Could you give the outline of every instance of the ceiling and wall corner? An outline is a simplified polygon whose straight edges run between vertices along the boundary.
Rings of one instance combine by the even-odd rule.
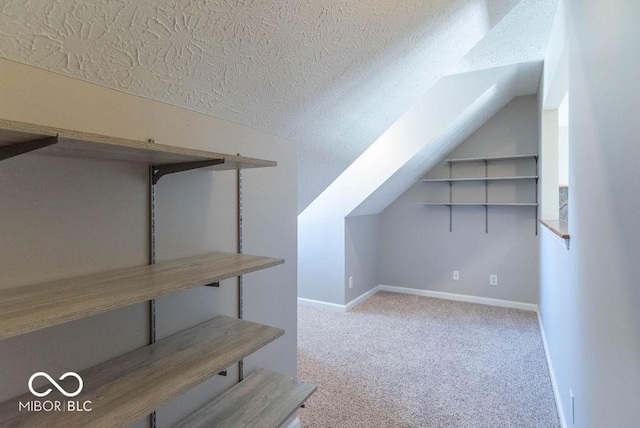
[[[1,0],[0,5],[0,57],[222,118],[298,141],[299,158],[299,211],[305,208],[440,78],[449,72],[464,72],[540,60],[557,0],[446,0],[422,1],[350,0],[339,2],[316,0],[310,2],[249,0],[155,2],[151,0],[106,1],[58,0]]]

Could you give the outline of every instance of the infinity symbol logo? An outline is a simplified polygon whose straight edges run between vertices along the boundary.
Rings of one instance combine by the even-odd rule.
[[[44,377],[64,395],[71,398],[79,395],[83,388],[83,380],[77,373],[73,372],[68,372],[62,375],[59,379],[61,381],[70,376],[74,377],[78,380],[79,386],[75,392],[69,393],[65,390],[52,378],[48,374],[44,372],[37,372],[32,375],[29,380],[28,385],[29,389],[34,396],[40,397],[44,397],[50,394],[52,390],[51,387],[44,392],[37,392],[33,387],[33,383],[34,379],[40,376]]]

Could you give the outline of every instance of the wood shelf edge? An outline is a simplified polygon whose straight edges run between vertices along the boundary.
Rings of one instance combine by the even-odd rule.
[[[539,223],[556,235],[562,239],[569,240],[570,236],[567,222],[563,220],[555,219],[547,220],[539,220]]]
[[[16,122],[0,118],[0,146],[6,146],[35,139],[58,136],[59,144],[34,152],[55,156],[98,159],[120,160],[147,163],[151,165],[158,165],[174,163],[181,163],[225,158],[225,163],[206,169],[213,170],[223,170],[277,166],[277,162],[273,161],[235,155],[212,152],[203,150],[163,144],[147,141],[141,141],[84,132],[22,122]]]
[[[538,179],[538,176],[511,176],[509,177],[468,177],[446,178],[420,179],[421,182],[453,182],[476,181],[512,181],[532,179]]]
[[[0,290],[0,340],[106,312],[176,292],[210,284],[217,281],[269,268],[284,263],[283,259],[234,253],[217,252],[197,256],[161,262],[154,265],[146,265],[10,288]],[[174,278],[177,273],[185,276],[182,280]]]
[[[511,206],[516,207],[535,207],[539,205],[536,203],[481,203],[483,202],[475,203],[459,203],[453,202],[455,203],[447,202],[424,202],[420,205],[431,205],[454,206],[503,206],[507,207]]]
[[[213,426],[252,428],[260,428],[264,426],[279,426],[295,413],[298,408],[317,390],[315,386],[263,368],[258,368],[245,379],[211,401],[178,424],[173,428],[205,428]],[[262,397],[258,401],[255,397]]]
[[[480,162],[485,161],[504,161],[508,160],[531,159],[536,159],[540,156],[536,154],[524,154],[522,155],[511,155],[503,156],[485,157],[463,158],[455,158],[445,159],[446,162],[453,163]]]

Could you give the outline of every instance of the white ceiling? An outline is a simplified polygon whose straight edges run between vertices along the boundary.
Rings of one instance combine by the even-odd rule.
[[[541,60],[557,0],[311,0],[303,2],[298,0],[176,0],[159,2],[155,0],[0,0],[0,53],[2,57],[223,118],[296,140],[299,148],[299,207],[300,211],[312,201],[427,90],[446,74]]]

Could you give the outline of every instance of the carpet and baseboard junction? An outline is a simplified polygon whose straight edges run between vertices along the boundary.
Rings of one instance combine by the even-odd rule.
[[[298,304],[298,376],[318,386],[318,390],[298,413],[302,427],[407,427],[518,427],[561,427],[536,313],[532,311],[376,290],[347,312]]]

